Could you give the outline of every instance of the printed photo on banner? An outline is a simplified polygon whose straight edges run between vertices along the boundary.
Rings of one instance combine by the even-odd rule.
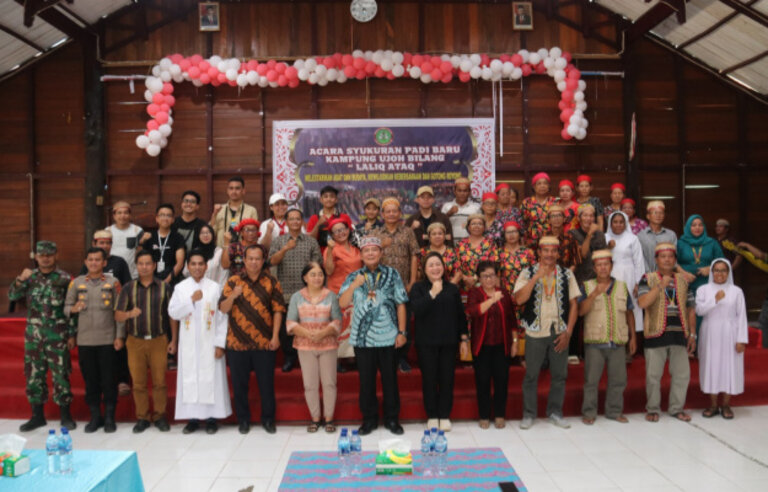
[[[472,195],[477,201],[484,192],[493,190],[495,175],[494,125],[491,118],[470,119],[327,120],[275,121],[273,129],[273,190],[285,195],[291,204],[303,210],[306,215],[314,214],[320,208],[319,193],[324,186],[331,184],[339,190],[338,203],[339,211],[348,214],[355,222],[364,218],[364,203],[369,198],[397,197],[402,205],[405,217],[419,209],[414,200],[419,186],[428,185],[433,187],[437,207],[453,199],[453,183],[459,176],[471,179]]]
[[[514,12],[513,28],[517,30],[533,30],[533,10],[531,2],[512,2],[513,14]]]
[[[219,2],[200,2],[198,10],[200,18],[199,29],[201,31],[220,31],[220,9]]]

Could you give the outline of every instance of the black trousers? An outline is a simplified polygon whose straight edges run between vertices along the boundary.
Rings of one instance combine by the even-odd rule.
[[[105,405],[116,405],[117,393],[114,370],[115,366],[115,348],[111,345],[87,346],[78,346],[78,352],[79,364],[85,384],[85,401],[89,407],[102,405],[102,398]]]
[[[411,347],[414,336],[412,318],[412,312],[410,308],[410,304],[406,303],[406,334],[407,332],[406,343],[401,347],[396,350],[396,357],[397,361],[402,360],[407,360],[408,355]]]
[[[383,414],[385,422],[398,421],[400,408],[400,401],[396,370],[396,354],[394,346],[387,347],[365,348],[355,347],[354,350],[359,374],[360,384],[359,403],[364,422],[378,423],[378,401],[376,393],[376,376],[378,371],[381,376],[383,403]]]
[[[243,351],[227,350],[227,360],[229,365],[234,397],[234,408],[238,422],[251,422],[251,416],[248,398],[249,394],[249,383],[251,371],[255,373],[259,389],[261,404],[261,422],[274,421],[275,417],[275,407],[274,376],[276,352],[268,350],[255,350]]]
[[[457,349],[457,344],[436,346],[427,346],[417,345],[418,360],[422,375],[422,385],[424,406],[428,419],[448,419],[452,408],[454,380]]]
[[[280,329],[279,336],[280,343],[285,359],[292,359],[296,362],[298,362],[297,350],[293,346],[294,336],[287,333],[286,326],[286,318],[285,313],[283,313],[282,322]]]
[[[489,346],[484,344],[479,353],[474,358],[473,363],[475,374],[479,419],[491,419],[491,402],[492,400],[494,417],[505,417],[506,404],[508,391],[509,362],[505,354],[503,344]],[[491,400],[491,380],[493,380],[493,397]]]
[[[114,371],[116,380],[118,384],[123,383],[130,384],[131,380],[128,365],[127,355],[127,351],[125,347],[120,350],[115,352],[115,366]]]

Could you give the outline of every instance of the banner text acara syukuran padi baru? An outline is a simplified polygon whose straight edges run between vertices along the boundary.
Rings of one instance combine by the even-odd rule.
[[[400,200],[405,216],[418,211],[414,199],[419,186],[430,185],[434,189],[437,207],[452,199],[453,181],[459,177],[468,177],[472,183],[472,197],[477,200],[484,192],[493,190],[495,177],[495,156],[493,119],[469,119],[326,120],[275,121],[273,133],[273,190],[285,194],[291,204],[302,209],[307,217],[320,209],[319,190],[330,184],[339,190],[338,209],[357,222],[363,217],[363,202],[370,197],[381,199],[392,195]]]

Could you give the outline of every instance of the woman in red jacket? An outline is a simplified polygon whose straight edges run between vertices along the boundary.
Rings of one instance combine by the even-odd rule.
[[[480,280],[480,286],[474,288],[468,293],[467,313],[471,320],[471,340],[477,395],[479,419],[479,426],[484,429],[489,428],[491,409],[491,380],[494,386],[493,401],[494,424],[496,428],[505,428],[505,415],[509,369],[509,357],[516,356],[518,345],[518,328],[514,302],[507,291],[499,288],[498,264],[488,261],[481,261],[477,268],[477,274]]]

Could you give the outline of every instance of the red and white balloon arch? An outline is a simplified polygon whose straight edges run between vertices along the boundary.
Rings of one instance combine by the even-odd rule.
[[[547,74],[553,78],[562,97],[558,104],[562,125],[561,138],[584,140],[588,123],[584,115],[587,105],[584,99],[586,84],[581,78],[581,73],[571,62],[571,55],[557,47],[549,49],[542,48],[535,52],[521,50],[511,55],[505,54],[492,58],[486,54],[443,55],[439,56],[386,50],[366,51],[357,50],[349,54],[337,54],[296,60],[291,64],[274,60],[262,62],[255,60],[242,61],[235,58],[226,59],[215,55],[205,60],[199,53],[185,58],[182,54],[172,54],[160,60],[152,69],[152,75],[146,78],[145,98],[148,103],[146,110],[150,117],[146,131],[136,138],[136,145],[152,156],[156,156],[167,146],[173,123],[172,110],[175,103],[173,82],[180,83],[188,80],[198,87],[208,84],[215,86],[226,84],[243,88],[248,86],[296,88],[303,82],[313,85],[325,86],[329,83],[343,83],[350,79],[385,78],[392,80],[399,78],[419,79],[424,83],[449,83],[456,77],[463,82],[480,79],[488,81],[516,80],[532,74]]]

